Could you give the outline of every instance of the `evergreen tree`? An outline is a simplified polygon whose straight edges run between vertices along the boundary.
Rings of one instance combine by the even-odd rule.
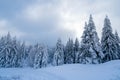
[[[75,57],[74,52],[74,47],[73,40],[71,39],[69,39],[65,47],[64,58],[64,62],[65,64],[69,64],[73,63],[74,57]]]
[[[38,44],[36,45],[35,46],[35,52],[34,50],[35,54],[34,62],[33,65],[34,63],[34,68],[40,68],[48,66],[47,65],[48,59],[48,55],[47,48]]]
[[[34,61],[33,65],[34,63],[34,68],[41,68],[42,66],[42,60],[41,60],[43,55],[42,55],[41,51],[40,47],[41,48],[39,44],[38,44],[36,45],[35,46],[35,51],[34,49],[35,55]]]
[[[57,39],[59,40],[57,41],[54,55],[53,60],[53,65],[57,66],[60,65],[64,64],[64,58],[63,45],[61,41],[61,39]]]
[[[79,51],[79,42],[77,38],[75,39],[74,50],[74,58],[73,63],[78,63],[79,61],[78,55],[80,54]]]
[[[118,34],[116,30],[115,33],[115,40],[116,38],[115,42],[117,47],[117,52],[119,60],[120,58],[120,39]]]
[[[108,17],[106,16],[105,20],[104,21],[104,26],[102,30],[102,36],[101,41],[103,53],[105,54],[105,56],[103,60],[103,62],[109,61],[112,60],[118,59],[118,55],[117,50],[116,40],[115,36],[112,32],[111,22],[110,21]]]
[[[10,47],[11,47],[10,51],[11,55],[10,55],[12,60],[11,65],[12,63],[11,67],[21,67],[18,65],[18,61],[19,51],[18,52],[19,47],[18,43],[16,39],[16,37],[12,38]]]
[[[3,52],[5,55],[5,67],[12,67],[13,65],[12,60],[13,62],[13,57],[17,55],[16,54],[14,50],[12,50],[13,48],[11,43],[12,41],[10,33],[8,33],[6,37],[5,35],[5,42]]]
[[[100,63],[101,62],[101,58],[103,58],[103,54],[101,50],[101,46],[99,40],[96,30],[95,25],[93,21],[92,15],[90,15],[89,21],[87,26],[87,23],[85,23],[85,28],[83,29],[85,29],[83,33],[81,44],[81,51],[80,58],[81,56],[80,62],[83,63],[91,63],[95,64],[96,63]]]
[[[13,38],[11,37],[10,33],[8,33],[7,36],[1,38],[1,43],[2,41],[1,45],[2,43],[0,54],[0,61],[1,65],[0,66],[3,67],[17,67],[17,57],[18,53],[17,48],[17,43],[16,38],[11,39]],[[4,41],[3,42],[3,40],[4,40]]]
[[[24,67],[28,65],[27,59],[28,55],[27,50],[25,44],[25,42],[22,43],[22,45],[19,41],[18,48],[18,54],[19,52],[18,57],[18,63],[20,67]]]
[[[53,59],[55,51],[55,47],[50,48],[49,46],[48,51],[48,64],[53,64]]]
[[[115,33],[115,37],[118,44],[120,45],[120,38],[116,30]]]
[[[41,52],[43,56],[42,57],[42,67],[47,67],[48,63],[48,50],[46,46],[42,46]]]
[[[30,67],[34,67],[34,60],[36,51],[35,53],[35,47],[31,45],[27,48],[28,58],[27,57],[28,62],[28,66]]]
[[[6,59],[6,54],[4,53],[3,52],[5,48],[5,38],[3,36],[0,40],[0,67],[5,67]]]

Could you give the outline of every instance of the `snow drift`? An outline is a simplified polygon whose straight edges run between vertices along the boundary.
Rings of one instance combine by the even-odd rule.
[[[120,80],[120,60],[113,60],[115,61],[111,61],[103,64],[93,64],[95,65],[91,64],[71,64],[60,66],[45,68],[38,69],[28,68],[1,68],[0,71],[0,80]]]

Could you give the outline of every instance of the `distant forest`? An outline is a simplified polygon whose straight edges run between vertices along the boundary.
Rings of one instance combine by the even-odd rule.
[[[58,39],[55,47],[49,48],[51,47],[47,47],[47,45],[42,45],[38,43],[39,44],[31,45],[26,45],[25,42],[22,42],[16,39],[16,37],[11,37],[10,33],[9,32],[6,36],[2,36],[0,39],[0,67],[2,68],[6,68],[23,67],[27,67],[40,68],[50,66],[57,66],[65,64],[87,64],[98,64],[110,61],[111,60],[115,60],[120,59],[120,39],[116,30],[114,34],[111,25],[110,19],[109,19],[107,15],[104,20],[104,25],[102,30],[102,34],[101,41],[100,41],[97,33],[95,24],[93,20],[92,15],[90,15],[89,20],[88,22],[85,22],[84,30],[82,35],[81,37],[81,41],[80,41],[76,38],[74,42],[70,37],[65,45],[63,44],[61,39]]]

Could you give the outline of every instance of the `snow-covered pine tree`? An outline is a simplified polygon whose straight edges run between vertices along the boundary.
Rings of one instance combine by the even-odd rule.
[[[116,30],[115,33],[116,43],[117,49],[117,53],[120,60],[120,38]]]
[[[5,35],[5,42],[3,50],[3,52],[5,55],[5,67],[12,67],[13,65],[13,63],[12,63],[14,55],[16,56],[16,53],[12,51],[15,51],[11,49],[13,49],[12,45],[12,41],[10,33],[8,33],[6,37]]]
[[[117,59],[120,57],[118,57],[117,48],[115,35],[112,33],[112,31],[111,23],[108,17],[107,15],[104,21],[104,26],[102,30],[102,38],[101,39],[102,49],[105,56],[103,59],[103,63],[104,62]]]
[[[38,44],[36,45],[35,46],[35,50],[34,48],[35,56],[34,61],[33,65],[34,63],[34,68],[41,68],[42,66],[42,60],[41,62],[42,56],[43,56],[41,52],[40,45]]]
[[[5,38],[3,37],[1,37],[0,42],[0,67],[5,67],[6,59],[6,55],[7,54],[3,53],[3,51],[5,47]]]
[[[35,47],[31,45],[29,45],[27,49],[28,58],[27,56],[27,59],[29,68],[30,67],[34,67],[34,60],[36,51],[35,53]]]
[[[53,59],[55,51],[55,47],[51,47],[53,48],[49,47],[48,50],[48,64],[53,64]]]
[[[12,67],[21,67],[18,65],[18,61],[19,51],[19,47],[16,37],[14,37],[13,39],[12,37],[11,46],[10,44],[11,48],[10,51],[11,49],[11,53],[12,63],[11,61]]]
[[[18,67],[16,66],[17,65],[17,41],[16,41],[16,38],[14,38],[12,39],[12,37],[11,37],[10,33],[7,34],[7,36],[1,38],[1,41],[0,42],[3,42],[1,43],[2,46],[1,47],[0,55],[2,55],[2,56],[0,56],[1,60],[0,60],[0,63],[2,64],[1,67]],[[3,40],[5,40],[3,41]],[[4,61],[4,62],[3,62]],[[2,62],[2,63],[1,62]]]
[[[74,57],[75,55],[73,62],[74,63],[79,63],[79,60],[78,55],[80,54],[79,49],[79,43],[78,38],[75,39],[74,48]]]
[[[120,38],[116,30],[115,33],[115,37],[118,44],[120,45]]]
[[[28,55],[27,50],[25,44],[25,42],[22,43],[18,42],[18,47],[17,45],[18,49],[18,63],[19,67],[24,67],[28,66],[28,62],[27,61]]]
[[[79,61],[80,63],[84,63],[84,64],[89,62],[86,60],[86,57],[91,57],[91,53],[89,51],[90,43],[89,45],[89,40],[88,27],[87,23],[85,21],[85,25],[83,33],[81,39],[82,37],[80,49],[80,53],[78,57],[79,57]]]
[[[53,65],[56,66],[64,64],[64,58],[63,45],[61,39],[58,39],[57,43],[56,44],[55,52],[53,58]]]
[[[80,58],[81,56],[80,61],[82,63],[90,63],[94,64],[99,63],[101,62],[101,58],[103,58],[103,54],[101,50],[101,46],[99,40],[96,30],[95,25],[93,21],[92,15],[90,15],[89,21],[87,26],[87,23],[85,23],[85,28],[83,29],[85,29],[82,36],[81,47],[80,51],[81,50]]]
[[[73,63],[73,60],[75,56],[74,55],[74,47],[73,40],[69,38],[69,39],[65,47],[64,52],[65,50],[64,55],[64,62],[65,64],[69,64]]]
[[[46,46],[44,44],[41,49],[41,50],[42,56],[43,54],[41,61],[42,59],[42,67],[47,67],[48,63],[48,50]]]
[[[34,63],[34,68],[39,68],[46,67],[48,63],[48,55],[47,48],[44,46],[40,46],[42,45],[38,44],[36,45],[35,46],[35,52],[34,50],[35,54]]]

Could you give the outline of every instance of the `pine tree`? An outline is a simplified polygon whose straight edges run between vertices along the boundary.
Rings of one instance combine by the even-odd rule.
[[[18,43],[16,37],[14,37],[13,39],[12,37],[11,44],[10,48],[11,46],[10,52],[11,50],[11,55],[10,55],[12,60],[11,65],[12,63],[11,67],[19,67],[18,64],[18,57],[19,55],[18,48],[19,50],[18,46],[19,48]]]
[[[120,38],[116,30],[115,33],[115,37],[118,44],[120,45]]]
[[[79,61],[78,55],[80,54],[79,51],[79,42],[77,38],[75,39],[74,50],[74,59],[73,63],[78,63]]]
[[[119,60],[120,58],[120,39],[118,34],[116,30],[115,33],[115,41],[117,48],[117,52]]]
[[[12,49],[11,41],[12,43],[12,41],[10,33],[8,33],[7,36],[3,37],[5,38],[4,49],[3,47],[3,52],[5,55],[5,65],[4,63],[5,66],[3,67],[12,67],[12,61],[13,57],[15,54]],[[13,56],[13,54],[14,54],[14,55]]]
[[[54,55],[53,60],[53,65],[57,66],[60,65],[64,64],[64,58],[63,45],[61,41],[61,39],[57,39],[59,40],[57,41]]]
[[[35,55],[34,61],[33,65],[34,63],[34,68],[41,68],[42,66],[42,60],[41,60],[43,55],[42,55],[41,51],[40,47],[41,48],[39,44],[38,44],[36,45],[35,46],[35,51],[34,49]]]
[[[105,54],[105,56],[103,60],[103,62],[109,61],[112,60],[118,59],[117,47],[116,42],[115,36],[112,32],[111,22],[110,21],[108,17],[107,15],[104,21],[104,26],[102,30],[102,36],[101,41],[103,53]]]
[[[89,42],[90,44],[89,39],[89,32],[88,34],[89,30],[88,32],[88,26],[86,22],[85,21],[85,25],[82,37],[81,45],[80,49],[79,62],[82,63],[87,63],[88,61],[87,62],[86,57],[91,57],[91,54],[89,50],[90,46]]]
[[[35,45],[35,52],[34,50],[35,54],[34,63],[33,62],[34,68],[40,68],[48,66],[47,65],[48,59],[48,55],[47,48],[43,46],[40,45],[40,44],[36,44],[38,45]]]
[[[73,63],[74,57],[75,57],[74,52],[74,47],[73,40],[71,39],[69,39],[65,47],[64,58],[64,62],[65,64],[69,64]]]
[[[44,45],[43,45],[41,50],[42,56],[43,54],[42,59],[42,67],[47,67],[48,63],[48,50],[46,46]]]
[[[19,41],[18,43],[18,47],[17,45],[18,49],[18,63],[19,67],[23,67],[28,66],[27,58],[28,56],[27,50],[25,44],[25,42],[22,43],[22,45]]]
[[[53,64],[53,59],[55,51],[55,47],[51,47],[53,48],[49,47],[48,50],[48,64],[52,64],[51,65]]]
[[[28,58],[27,57],[28,62],[28,66],[30,67],[34,67],[34,63],[35,53],[35,47],[31,45],[27,48]]]
[[[8,33],[7,36],[2,37],[0,42],[2,42],[1,45],[1,49],[0,53],[1,57],[0,55],[0,61],[1,65],[0,66],[3,67],[17,67],[17,57],[18,53],[17,46],[17,42],[16,38],[11,39],[13,38],[11,37],[10,33]]]
[[[96,63],[100,63],[101,62],[101,58],[103,58],[103,54],[101,50],[101,46],[99,40],[96,30],[95,25],[93,21],[92,15],[90,15],[89,21],[87,26],[87,23],[85,23],[85,28],[83,29],[85,29],[83,33],[81,44],[81,51],[80,58],[81,56],[80,62],[83,63],[91,63],[95,64]]]
[[[0,67],[5,67],[6,59],[6,55],[7,54],[3,53],[5,46],[5,38],[3,37],[1,37],[0,42]]]

